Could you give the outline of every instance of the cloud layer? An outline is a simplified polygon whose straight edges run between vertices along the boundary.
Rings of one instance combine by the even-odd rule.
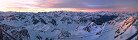
[[[122,8],[137,8],[138,7],[137,3],[138,5],[138,0],[0,0],[0,8],[12,8],[27,9],[32,9],[36,8],[34,9],[41,8],[39,9],[50,8],[78,8],[93,9],[107,9]]]

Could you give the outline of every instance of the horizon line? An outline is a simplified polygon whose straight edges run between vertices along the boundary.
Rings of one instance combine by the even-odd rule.
[[[133,11],[131,12],[135,11],[133,12],[138,12],[138,9],[132,8],[127,9],[123,8],[120,8],[108,9],[94,8],[93,9],[83,8],[42,8],[44,9],[40,8],[32,8],[28,9],[14,8],[9,8],[11,9],[7,8],[0,8],[0,11],[8,12],[9,11],[22,12],[45,12],[58,11],[67,11],[80,12],[94,12],[105,11],[109,11],[113,12],[111,11],[116,12],[114,11],[120,12],[124,11],[128,12],[131,11],[129,12]]]

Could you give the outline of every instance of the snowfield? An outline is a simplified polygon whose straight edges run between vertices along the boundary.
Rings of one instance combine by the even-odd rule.
[[[14,37],[17,40],[125,40],[132,36],[133,34],[137,33],[137,31],[138,29],[136,28],[138,24],[137,23],[136,21],[128,27],[126,31],[123,30],[125,29],[120,29],[119,27],[124,24],[125,24],[124,20],[126,20],[130,17],[136,17],[136,20],[138,16],[137,12],[131,13],[133,12],[74,12],[60,11],[56,11],[54,12],[40,12],[36,13],[30,12],[0,12],[0,23],[1,29],[8,33],[9,35],[4,33],[4,35],[3,39],[6,40],[15,40],[13,39]],[[132,40],[138,39],[137,38],[137,36],[135,36]],[[116,37],[115,36],[119,34],[120,34],[121,32],[122,34]],[[13,38],[10,37],[10,34]],[[126,26],[121,26],[124,27]],[[118,29],[119,29],[121,30],[117,30]],[[117,32],[119,31],[119,33]]]

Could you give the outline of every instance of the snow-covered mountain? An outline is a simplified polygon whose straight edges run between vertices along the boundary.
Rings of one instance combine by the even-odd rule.
[[[72,12],[60,11],[57,11],[53,12],[39,12],[35,13],[31,12],[0,12],[0,25],[5,32],[6,32],[13,37],[13,38],[12,38],[6,34],[5,33],[4,39],[6,40],[7,38],[7,40],[15,38],[15,39],[20,40],[18,39],[28,40],[26,39],[31,40],[104,40],[102,39],[109,40],[119,40],[117,39],[119,38],[116,39],[114,38],[119,25],[121,25],[122,22],[128,18],[132,16],[136,17],[138,16],[137,12],[133,13],[117,12]],[[128,37],[121,39],[120,37],[119,39],[122,40],[123,40],[127,38]],[[136,29],[134,28],[134,30],[138,30]],[[131,35],[134,33],[135,33],[134,31]]]

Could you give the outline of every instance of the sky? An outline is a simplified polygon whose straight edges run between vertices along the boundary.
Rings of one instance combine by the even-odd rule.
[[[0,11],[58,11],[62,10],[73,11],[84,11],[88,12],[101,11],[131,11],[129,10],[133,11],[137,11],[138,7],[137,3],[138,5],[138,0],[0,0]]]

